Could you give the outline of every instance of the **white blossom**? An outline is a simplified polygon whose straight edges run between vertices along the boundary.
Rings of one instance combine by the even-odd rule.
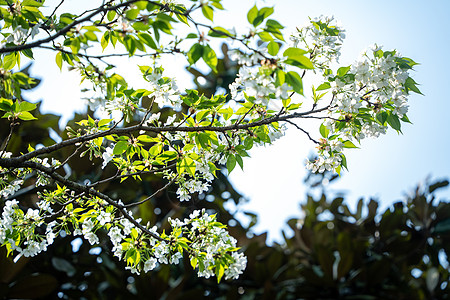
[[[107,147],[102,155],[103,160],[102,169],[104,169],[108,163],[112,160],[114,156],[113,152],[113,148],[109,147]]]
[[[153,257],[147,259],[144,264],[143,271],[146,272],[153,270],[156,267],[157,263],[157,259]]]

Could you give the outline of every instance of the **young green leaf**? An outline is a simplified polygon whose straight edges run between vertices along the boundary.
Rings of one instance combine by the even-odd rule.
[[[247,14],[247,19],[250,24],[253,24],[253,22],[257,16],[258,14],[258,10],[255,4],[249,11]]]
[[[217,73],[217,69],[216,68],[218,61],[215,51],[208,45],[203,47],[203,53],[202,55],[203,59],[208,66],[216,73]]]
[[[210,20],[213,21],[213,13],[214,13],[212,8],[210,6],[206,5],[202,5],[202,12],[205,17]]]
[[[273,41],[271,41],[268,45],[267,50],[268,48],[268,53],[273,56],[276,56],[278,54],[279,50],[279,44],[277,42]]]
[[[401,124],[399,119],[398,116],[392,113],[389,113],[387,120],[388,124],[394,129],[401,132]]]
[[[232,172],[236,165],[236,159],[234,155],[230,154],[229,155],[227,159],[226,165],[228,173],[229,175]]]
[[[319,131],[323,138],[327,138],[329,134],[329,129],[323,124],[321,124],[319,130]]]
[[[62,62],[63,64],[62,53],[60,52],[59,51],[56,55],[55,60],[57,65],[60,69],[61,71],[62,69]]]
[[[293,89],[296,93],[303,95],[303,89],[302,80],[298,73],[297,73],[293,71],[288,71],[290,72],[286,73],[286,81]]]
[[[36,108],[36,104],[24,101],[22,101],[19,105],[19,110],[20,112],[31,111],[35,109]]]
[[[190,49],[187,54],[189,64],[194,64],[203,56],[204,48],[201,44],[197,43],[190,48]]]
[[[27,111],[22,111],[24,112],[20,112],[20,115],[19,113],[18,118],[25,121],[31,120],[35,120],[38,118],[35,118],[32,114]]]
[[[128,147],[128,143],[125,141],[119,141],[115,146],[113,150],[113,154],[116,155],[120,155],[126,151]]]

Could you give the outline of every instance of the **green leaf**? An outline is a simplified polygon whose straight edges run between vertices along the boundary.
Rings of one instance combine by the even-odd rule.
[[[226,38],[233,35],[229,32],[229,31],[222,27],[217,27],[219,26],[215,27],[208,32],[208,35],[212,37],[225,38]],[[195,36],[197,37],[196,34]]]
[[[216,68],[218,61],[215,51],[208,45],[207,45],[203,47],[203,52],[202,57],[205,62],[213,71],[217,73],[217,69]]]
[[[97,37],[95,33],[91,31],[86,31],[88,32],[85,32],[84,36],[85,36],[87,40],[94,41],[98,41]]]
[[[277,69],[275,75],[275,81],[277,86],[282,86],[285,81],[285,75],[286,73],[282,70],[281,69]]]
[[[290,47],[283,52],[283,56],[287,57],[300,56],[304,55],[305,54],[309,52],[305,50],[293,47]]]
[[[258,14],[258,10],[255,4],[249,11],[247,14],[247,19],[250,24],[253,24],[253,22],[257,16]]]
[[[194,64],[203,56],[204,48],[201,44],[197,43],[190,48],[190,49],[187,54],[189,64],[191,65]]]
[[[18,118],[25,121],[31,120],[35,120],[38,118],[36,118],[30,113],[26,111],[22,112],[20,112],[19,116],[18,114]]]
[[[273,37],[267,32],[266,31],[262,31],[257,34],[261,39],[262,41],[266,42],[273,41]]]
[[[108,21],[112,21],[115,17],[116,16],[116,12],[114,10],[110,10],[109,12],[108,10],[107,17]]]
[[[202,5],[202,12],[205,17],[210,20],[213,21],[213,13],[214,13],[212,8],[210,6],[206,5]]]
[[[319,86],[316,90],[317,91],[325,90],[330,88],[331,86],[331,84],[329,82],[325,82],[320,85]]]
[[[133,20],[136,19],[140,12],[140,9],[130,9],[128,10],[127,10],[125,14],[127,19],[129,20]]]
[[[330,131],[328,129],[324,124],[321,124],[319,130],[319,131],[323,138],[327,138],[329,134]]]
[[[12,52],[4,57],[3,62],[3,68],[6,70],[11,70],[16,64],[16,56],[15,52]]]
[[[241,169],[242,171],[243,169],[243,160],[241,156],[240,155],[236,155],[235,157],[237,162],[239,165]]]
[[[197,39],[198,37],[198,35],[194,33],[189,33],[186,37],[186,39]]]
[[[224,10],[224,8],[220,2],[222,0],[213,0],[211,3],[211,5],[217,8],[217,9]]]
[[[140,1],[136,2],[133,4],[137,6],[135,7],[137,7],[141,10],[143,10],[147,8],[147,6],[148,2],[146,1]]]
[[[195,176],[196,167],[195,163],[190,157],[186,156],[184,158],[177,163],[177,169],[180,175],[186,172],[192,176]]]
[[[264,20],[265,19],[267,18],[274,13],[274,8],[272,7],[264,7],[260,9],[258,13],[258,16],[262,16]]]
[[[402,121],[408,123],[412,124],[412,123],[409,119],[405,113],[401,119]]]
[[[293,90],[299,94],[303,95],[303,89],[302,80],[298,73],[297,73],[293,71],[288,71],[290,72],[286,73],[286,81],[291,87],[292,85]]]
[[[348,72],[350,70],[351,66],[347,66],[349,67],[340,67],[337,72],[337,74],[340,78],[341,77],[345,76]]]
[[[251,24],[255,27],[259,26],[264,20],[265,19],[271,15],[274,11],[273,7],[263,7],[257,12],[257,16],[256,17],[252,22]]]
[[[146,33],[138,33],[138,36],[140,40],[151,48],[157,50],[158,48],[155,42],[151,36],[150,34]]]
[[[404,87],[405,85],[406,92],[410,92],[408,91],[410,90],[416,93],[423,95],[421,91],[416,87],[417,83],[410,77],[408,77],[405,82]]]
[[[31,7],[40,7],[44,4],[43,3],[33,0],[24,0],[21,5],[22,5],[22,7],[28,6]]]
[[[194,257],[192,258],[191,258],[190,262],[193,269],[195,269],[197,265],[198,261],[199,260],[195,257]]]
[[[24,101],[19,104],[19,111],[22,112],[34,110],[36,108],[36,104]]]
[[[119,141],[115,146],[113,150],[113,154],[116,155],[120,155],[126,151],[128,147],[128,143],[125,141]]]
[[[103,35],[100,42],[103,50],[107,47],[108,43],[109,43],[110,33],[109,31],[106,31]]]
[[[269,27],[275,28],[278,29],[282,29],[285,27],[282,25],[277,21],[272,19],[268,19],[266,22],[266,26]]]
[[[229,155],[227,159],[226,165],[228,172],[229,175],[232,172],[236,165],[236,159],[234,155],[230,154]]]
[[[208,149],[209,145],[209,140],[210,142],[209,135],[206,133],[200,132],[197,136],[199,142],[202,148],[207,149]]]
[[[346,158],[344,154],[341,154],[341,164],[344,168],[348,170],[347,166],[347,162]]]
[[[110,123],[113,119],[103,119],[98,122],[98,127],[101,127],[105,125]]]
[[[253,145],[253,138],[249,137],[246,137],[243,144],[245,149],[245,150],[249,150],[252,149]]]
[[[397,115],[390,113],[389,114],[387,120],[388,124],[394,129],[401,132],[401,124],[399,119]]]
[[[148,31],[150,27],[149,25],[142,22],[136,22],[131,26],[137,31]]]
[[[303,55],[308,52],[307,51],[297,48],[292,47],[287,49],[286,49],[282,55],[288,57],[288,60],[286,60],[286,63],[303,69],[314,69],[314,66],[309,58]]]
[[[383,111],[384,112],[380,112],[376,114],[376,118],[380,123],[380,124],[384,125],[387,120],[388,116],[387,112]]]
[[[216,263],[216,268],[215,272],[217,279],[217,283],[221,283],[220,282],[224,274],[225,268],[224,270],[224,266],[220,263],[218,263],[217,265]]]
[[[130,56],[131,56],[135,53],[136,49],[136,45],[135,40],[132,36],[127,35],[124,39],[123,43]]]
[[[25,49],[21,51],[25,56],[31,59],[34,59],[32,50],[30,49]]]
[[[429,193],[433,193],[435,190],[446,187],[449,185],[449,181],[445,179],[446,180],[438,181],[430,185],[428,189],[429,191]]]
[[[358,148],[358,147],[354,145],[351,141],[347,140],[348,141],[343,142],[343,147],[346,148]]]
[[[11,99],[9,99],[1,98],[0,101],[0,109],[6,111],[8,111],[12,109],[12,107],[13,103]]]
[[[277,42],[273,41],[271,41],[268,45],[267,50],[268,48],[268,53],[273,56],[276,56],[278,54],[279,50],[279,44]]]
[[[338,270],[337,278],[341,278],[345,276],[350,270],[353,264],[353,254],[350,250],[348,251],[342,251],[342,253],[340,253],[340,259],[339,261],[337,270]]]

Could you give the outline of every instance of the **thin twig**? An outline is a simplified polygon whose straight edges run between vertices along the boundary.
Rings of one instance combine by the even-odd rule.
[[[165,167],[147,171],[140,171],[138,172],[121,175],[119,175],[120,171],[119,169],[115,175],[97,182],[87,185],[89,187],[94,187],[100,184],[101,184],[117,179],[125,178],[126,177],[143,175],[152,174],[164,171],[172,168],[177,165],[175,164],[171,164]]]
[[[140,205],[148,201],[155,196],[166,189],[172,184],[175,182],[178,177],[179,176],[175,176],[170,182],[169,181],[166,185],[159,189],[151,195],[144,199],[140,201],[135,203],[131,203],[123,206],[126,208],[133,207],[139,205]]]
[[[6,140],[4,142],[1,149],[0,150],[0,154],[1,154],[5,151],[8,145],[13,133],[15,125],[16,126],[20,124],[17,122],[12,121],[10,124],[10,131],[8,135]],[[1,155],[0,156],[1,158]]]
[[[293,122],[289,120],[286,121],[286,122],[292,125],[302,132],[307,135],[310,140],[317,144],[318,144],[320,143],[316,141],[316,140],[312,138],[310,134],[306,131]]]

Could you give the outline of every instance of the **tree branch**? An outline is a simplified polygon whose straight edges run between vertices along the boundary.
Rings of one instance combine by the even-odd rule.
[[[164,186],[163,187],[159,189],[151,195],[144,199],[140,201],[135,203],[131,203],[123,206],[126,208],[133,207],[139,205],[140,205],[146,202],[155,196],[159,193],[163,191],[169,187],[169,186],[175,182],[178,176],[176,176]]]
[[[104,200],[109,204],[117,208],[122,214],[128,220],[141,230],[152,237],[159,240],[164,240],[156,234],[150,231],[144,226],[136,221],[132,216],[130,216],[126,210],[125,206],[118,203],[114,200],[108,196],[88,186],[79,184],[64,177],[55,172],[54,172],[52,168],[46,167],[41,164],[31,161],[25,161],[27,162],[20,163],[18,167],[28,168],[40,171],[46,174],[56,181],[64,185],[70,189],[81,193],[83,192],[87,195],[92,195],[100,198]]]
[[[109,6],[102,5],[98,8],[93,10],[90,14],[80,19],[73,22],[54,34],[44,39],[39,40],[31,43],[2,48],[0,49],[0,53],[7,53],[29,49],[37,47],[42,44],[50,42],[63,35],[70,31],[73,28],[79,24],[88,21],[93,17],[100,13],[115,10],[119,8],[127,6],[141,0],[130,0],[113,6]],[[165,5],[151,1],[147,1],[153,4],[160,6],[161,8]]]
[[[287,115],[275,115],[255,122],[243,124],[237,124],[225,126],[210,126],[188,127],[178,127],[174,126],[156,127],[144,126],[140,124],[124,128],[112,128],[106,131],[99,132],[69,139],[47,147],[44,147],[17,157],[9,158],[0,158],[0,166],[5,167],[17,167],[17,164],[38,156],[38,155],[50,153],[68,146],[87,141],[92,140],[96,138],[114,134],[122,135],[141,130],[157,133],[168,132],[201,132],[206,131],[223,132],[237,130],[244,130],[276,122],[299,118],[304,118],[309,115],[325,111],[329,109],[329,105],[319,109],[302,112],[294,113]]]

